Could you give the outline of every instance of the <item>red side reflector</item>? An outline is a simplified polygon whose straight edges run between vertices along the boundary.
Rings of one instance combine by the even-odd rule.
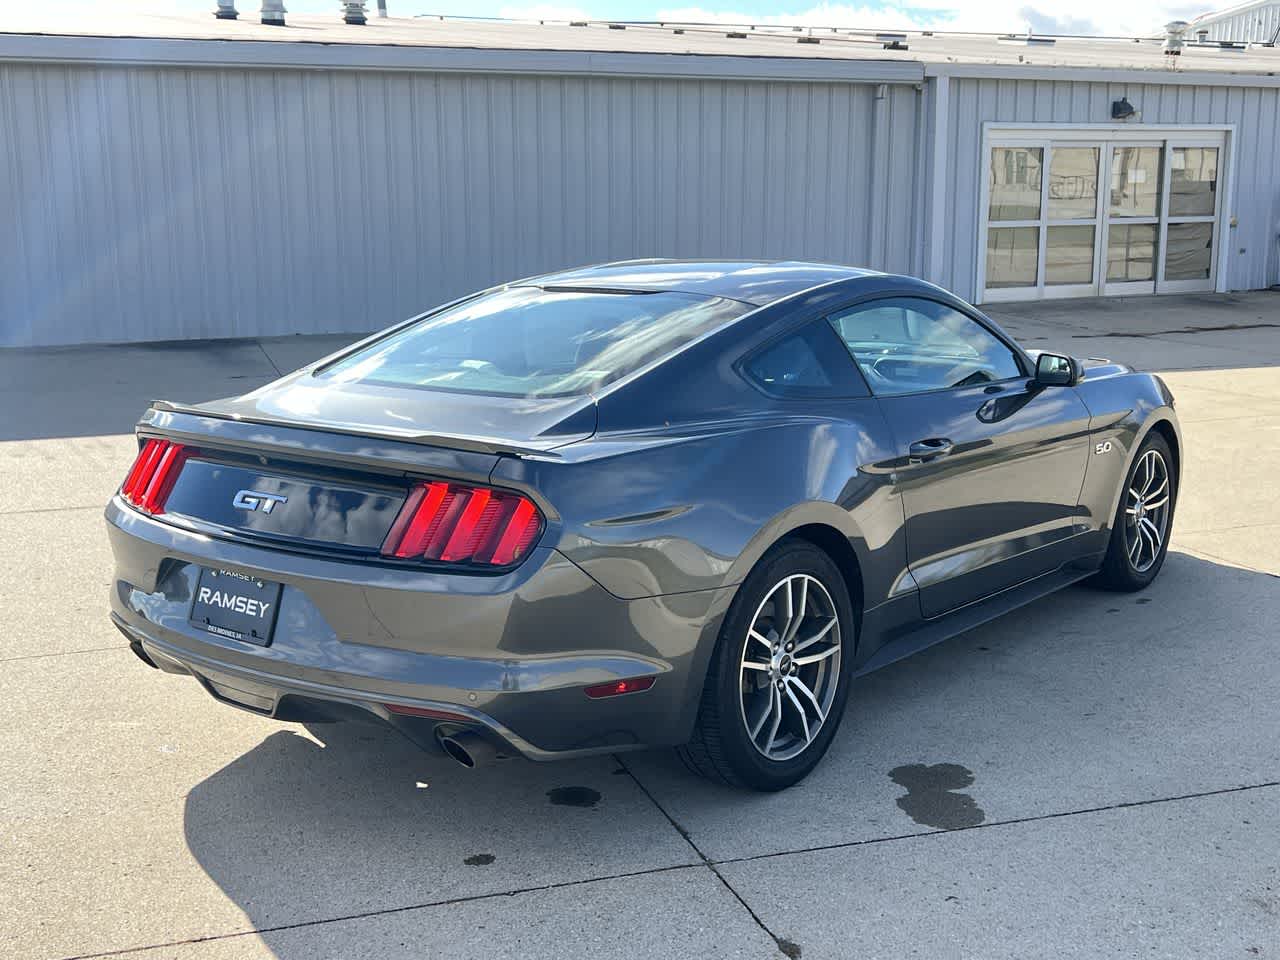
[[[381,549],[383,555],[406,559],[420,559],[491,566],[507,566],[521,560],[532,547],[542,529],[542,517],[529,499],[513,492],[436,481],[419,485],[410,492]]]
[[[439,720],[470,724],[475,722],[474,718],[461,714],[443,710],[389,703],[382,705],[390,712],[399,715],[421,717]]]
[[[644,691],[649,689],[654,685],[656,678],[652,676],[641,677],[621,680],[586,687],[584,691],[589,698],[598,699]]]
[[[153,514],[163,513],[163,506],[191,450],[181,445],[169,441],[151,439],[144,444],[120,491],[123,497],[143,511]]]

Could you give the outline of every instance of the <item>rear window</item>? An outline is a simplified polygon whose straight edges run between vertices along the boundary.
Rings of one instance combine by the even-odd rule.
[[[671,292],[633,293],[517,287],[488,294],[428,317],[323,369],[317,375],[341,382],[387,385],[517,397],[557,397],[590,393],[669,353],[752,308],[740,302]]]

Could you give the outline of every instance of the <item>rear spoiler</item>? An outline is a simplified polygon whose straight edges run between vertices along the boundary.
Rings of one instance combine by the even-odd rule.
[[[554,449],[520,445],[496,438],[416,433],[410,430],[389,430],[371,431],[340,424],[318,424],[281,417],[247,416],[219,412],[202,406],[164,400],[153,400],[136,426],[139,431],[158,429],[174,434],[184,434],[191,439],[219,435],[217,430],[184,431],[183,426],[191,427],[196,425],[180,421],[191,416],[206,421],[278,427],[290,431],[307,431],[313,434],[327,434],[481,454],[513,456],[519,458],[561,459]],[[287,442],[283,446],[312,446],[305,443]]]

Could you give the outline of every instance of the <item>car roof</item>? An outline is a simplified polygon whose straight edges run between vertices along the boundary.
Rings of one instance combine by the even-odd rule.
[[[540,276],[520,283],[542,287],[574,287],[645,292],[666,291],[732,299],[760,306],[829,282],[880,275],[875,271],[839,265],[797,261],[708,261],[655,259],[613,262]]]

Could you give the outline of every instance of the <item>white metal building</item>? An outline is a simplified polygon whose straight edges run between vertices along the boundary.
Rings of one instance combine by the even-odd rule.
[[[59,27],[36,13],[0,37],[0,346],[369,330],[491,282],[589,262],[647,256],[820,259],[924,275],[975,301],[1267,287],[1280,279],[1280,48],[1224,50],[1191,44],[1174,58],[1155,40],[1100,40],[651,25],[489,23],[394,19],[347,27],[338,17],[290,17],[287,27],[201,17],[138,17]]]
[[[1252,0],[1221,11],[1203,15],[1192,20],[1186,35],[1192,39],[1200,39],[1217,42],[1221,41],[1241,43],[1280,43],[1280,0]]]

